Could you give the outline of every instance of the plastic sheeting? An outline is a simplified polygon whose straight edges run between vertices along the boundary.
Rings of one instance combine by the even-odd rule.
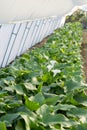
[[[87,11],[87,4],[83,6],[80,6],[80,9],[84,10],[82,11]]]
[[[64,25],[65,17],[52,17],[54,18],[45,19],[41,19],[28,22],[13,24],[8,24],[1,26],[0,31],[0,67],[4,67],[14,60],[17,56],[19,56],[25,52],[26,52],[26,50],[30,48],[36,44],[43,40],[43,38],[44,38],[53,33],[54,30]]]
[[[19,21],[31,20],[36,19],[47,17],[56,16],[63,16],[68,13],[76,6],[83,5],[81,4],[86,4],[87,2],[87,0],[35,0],[37,1],[33,0],[0,0],[0,23],[2,24],[7,23],[11,23]]]

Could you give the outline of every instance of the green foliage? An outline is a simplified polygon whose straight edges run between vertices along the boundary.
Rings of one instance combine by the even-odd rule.
[[[87,96],[85,92],[87,85],[83,83],[84,80],[82,76],[82,72],[81,68],[82,66],[80,52],[82,29],[79,23],[70,24],[70,23],[65,25],[62,29],[56,30],[53,34],[48,40],[46,44],[41,48],[37,48],[31,51],[29,51],[16,60],[10,65],[6,68],[0,70],[0,130],[56,130],[86,130],[87,126]]]
[[[5,123],[4,122],[0,122],[0,130],[7,130],[6,127]]]
[[[75,11],[72,15],[66,17],[66,23],[71,22],[80,22],[82,25],[83,29],[87,29],[87,12],[82,10],[77,9],[79,10]]]
[[[79,22],[83,19],[85,15],[85,11],[79,9],[75,11],[72,15],[68,16],[67,15],[66,22],[78,22],[79,20]]]

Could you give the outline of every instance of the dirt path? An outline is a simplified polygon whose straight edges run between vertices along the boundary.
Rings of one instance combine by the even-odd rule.
[[[87,44],[82,44],[81,51],[82,58],[83,64],[83,68],[85,80],[87,83]]]
[[[47,41],[49,37],[49,36],[45,38],[40,42],[33,46],[34,47],[29,48],[29,50],[35,49],[37,46],[39,48],[43,46]]]
[[[81,52],[83,64],[83,68],[85,80],[87,83],[87,30],[83,30],[83,36],[81,37],[83,37],[81,49]]]

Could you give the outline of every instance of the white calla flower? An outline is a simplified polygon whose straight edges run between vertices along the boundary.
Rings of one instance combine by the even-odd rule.
[[[59,72],[60,74],[61,70],[55,69],[56,70],[52,70],[54,78]]]

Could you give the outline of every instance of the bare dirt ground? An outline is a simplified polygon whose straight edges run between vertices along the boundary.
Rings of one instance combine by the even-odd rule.
[[[87,30],[83,30],[83,35],[82,36],[83,40],[82,41],[81,52],[83,64],[83,69],[85,81],[87,84]]]
[[[38,47],[39,48],[43,46],[47,41],[49,36],[45,38],[40,42],[35,45],[28,50],[36,49],[34,48]]]
[[[83,43],[82,42],[81,51],[82,58],[83,64],[83,69],[85,81],[87,84],[87,44]]]

